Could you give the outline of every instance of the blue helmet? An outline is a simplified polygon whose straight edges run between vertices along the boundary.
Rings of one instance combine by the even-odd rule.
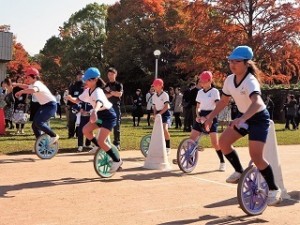
[[[252,49],[248,46],[239,46],[235,48],[232,52],[228,58],[230,60],[251,60],[253,57],[253,53]]]
[[[88,68],[85,72],[83,78],[81,79],[85,82],[90,79],[97,78],[101,76],[101,74],[99,70],[95,67],[92,67]]]

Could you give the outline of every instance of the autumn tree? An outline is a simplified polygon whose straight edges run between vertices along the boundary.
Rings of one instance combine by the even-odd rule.
[[[192,43],[193,49],[188,51],[194,53],[190,60],[195,64],[204,67],[212,68],[225,74],[227,72],[226,57],[235,46],[239,45],[246,44],[252,47],[255,53],[255,59],[259,66],[264,71],[266,76],[271,76],[284,73],[288,76],[287,71],[294,71],[296,70],[287,68],[296,66],[297,62],[291,63],[295,59],[289,59],[289,64],[284,66],[280,62],[283,55],[279,54],[290,44],[294,46],[299,46],[300,22],[299,5],[299,1],[287,2],[289,1],[277,1],[273,0],[269,1],[259,0],[237,0],[209,1],[199,0],[191,3],[187,11],[190,15],[190,19],[186,24],[189,35],[188,41]],[[299,74],[293,73],[292,76],[299,76]],[[182,45],[177,48],[182,51]],[[203,59],[207,56],[207,60]],[[207,48],[202,46],[208,46]]]

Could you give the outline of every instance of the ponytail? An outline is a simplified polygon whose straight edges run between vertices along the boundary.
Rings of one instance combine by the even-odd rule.
[[[263,82],[261,82],[262,76],[262,72],[263,71],[259,70],[254,61],[250,60],[247,60],[248,68],[247,73],[250,73],[254,75],[257,79],[260,84]]]

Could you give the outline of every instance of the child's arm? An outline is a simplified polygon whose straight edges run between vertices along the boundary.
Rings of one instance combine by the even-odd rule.
[[[76,104],[80,103],[81,101],[77,98],[70,96],[72,95],[68,95],[67,94],[66,99]]]

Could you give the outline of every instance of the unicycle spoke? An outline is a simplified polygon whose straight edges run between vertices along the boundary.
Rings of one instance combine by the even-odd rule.
[[[180,144],[177,151],[177,159],[178,165],[181,170],[186,173],[192,172],[196,166],[198,158],[197,143],[190,139],[184,139]]]
[[[44,134],[37,138],[35,145],[35,151],[38,157],[42,159],[50,159],[55,156],[58,150],[58,144],[57,142],[52,145],[49,145],[50,139],[50,137],[46,134]]]
[[[240,179],[238,185],[238,200],[241,207],[243,211],[249,215],[257,215],[262,213],[265,209],[267,205],[266,203],[268,190],[268,187],[264,179],[260,174],[257,168],[252,166],[250,166],[245,170]]]
[[[110,157],[106,154],[106,152],[101,149],[99,149],[96,153],[94,157],[94,168],[97,174],[102,177],[104,178],[108,178],[114,175],[114,173],[110,172],[112,161]],[[112,145],[112,149],[117,156],[119,157],[119,153],[117,149],[114,145]]]

